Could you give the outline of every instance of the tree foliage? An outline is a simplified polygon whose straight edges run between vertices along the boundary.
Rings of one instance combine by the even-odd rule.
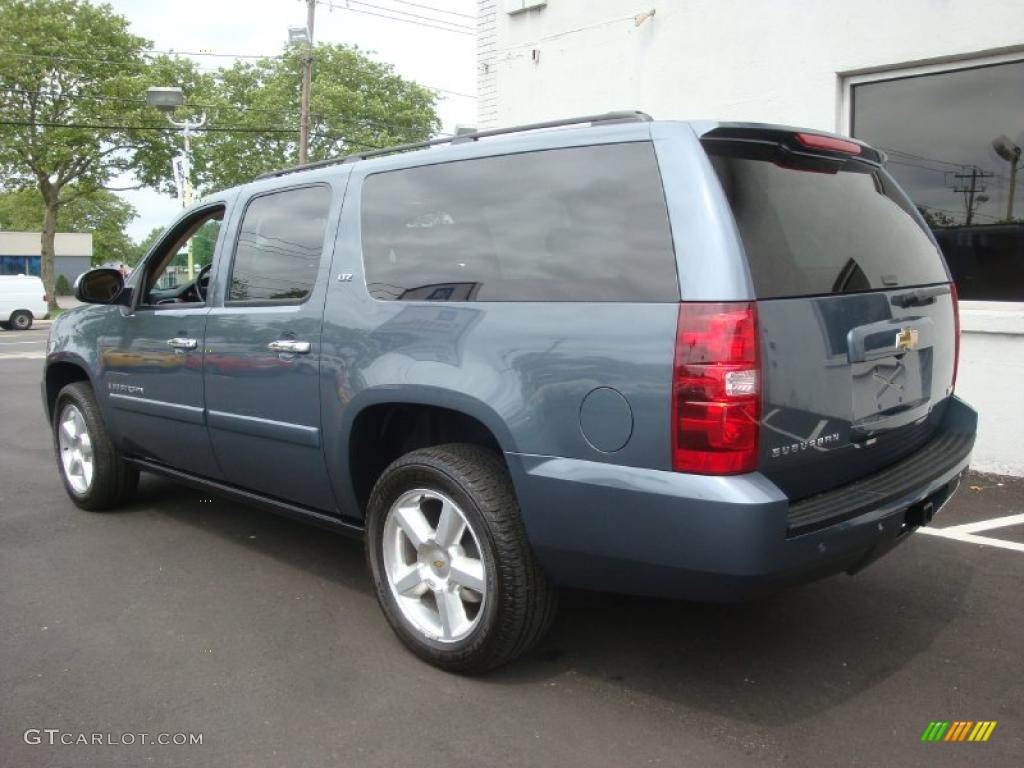
[[[245,183],[260,173],[296,164],[303,50],[291,45],[281,57],[239,62],[219,73],[213,89],[213,103],[207,110],[211,128],[234,125],[237,131],[208,131],[194,142],[197,184],[206,191]],[[390,65],[377,62],[353,46],[320,44],[314,51],[309,159],[316,160],[358,151],[429,139],[440,126],[435,110],[436,98],[432,91],[397,76]]]
[[[215,74],[201,73],[190,59],[147,53],[151,42],[130,32],[128,21],[105,5],[93,5],[83,0],[0,0],[0,29],[17,31],[0,41],[0,92],[4,106],[0,119],[0,187],[7,190],[34,189],[39,201],[43,281],[53,296],[53,240],[61,208],[93,197],[95,217],[66,213],[60,225],[67,230],[73,220],[95,228],[105,210],[114,222],[124,220],[125,210],[116,210],[103,192],[116,179],[129,176],[142,185],[173,193],[171,158],[182,151],[180,135],[161,114],[144,103],[148,86],[173,85],[183,88],[187,105],[176,118],[207,114],[208,122],[193,139],[193,177],[199,194],[249,181],[257,174],[296,163],[303,48],[287,46],[281,56],[237,63]],[[377,62],[356,47],[323,44],[314,50],[310,158],[317,159],[430,138],[439,128],[433,91],[398,76],[390,65]],[[113,225],[103,229],[97,252],[124,253],[123,245],[109,231]]]
[[[113,13],[109,6],[88,4],[82,0],[3,0],[0,4],[0,29],[18,32],[5,36],[0,52],[0,89],[5,103],[0,124],[0,178],[7,189],[34,187],[39,194],[42,211],[41,230],[42,277],[49,295],[54,295],[53,240],[60,208],[78,198],[94,195],[122,172],[143,170],[139,177],[146,183],[158,183],[168,176],[172,146],[166,141],[165,126],[153,130],[153,115],[141,99],[146,87],[172,70],[184,78],[195,69],[191,63],[167,59],[150,63],[142,53],[150,42],[129,32],[127,20]]]
[[[155,243],[164,230],[164,226],[158,226],[151,229],[149,233],[141,240],[134,245],[131,261],[125,262],[131,266],[135,266],[141,258],[147,254],[149,250]]]
[[[135,208],[117,194],[104,190],[97,190],[91,194],[82,196],[73,196],[71,201],[60,207],[57,220],[57,231],[68,232],[85,232],[93,234],[93,252],[92,263],[96,265],[104,263],[132,263],[136,248],[124,231],[137,216]],[[27,188],[0,194],[0,230],[39,231],[42,225],[43,211],[38,190]]]

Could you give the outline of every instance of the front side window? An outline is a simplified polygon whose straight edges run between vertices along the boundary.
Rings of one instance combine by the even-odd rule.
[[[852,134],[889,154],[887,169],[904,188],[933,231],[950,266],[961,299],[1024,301],[1024,174],[1019,173],[1024,132],[1024,60],[859,83],[851,86]]]
[[[252,200],[245,211],[238,236],[227,300],[231,302],[300,302],[308,298],[315,283],[323,248],[331,197],[331,190],[325,186],[312,186],[262,195]]]
[[[210,270],[225,210],[221,205],[197,214],[176,227],[156,248],[147,262],[142,305],[183,304],[200,304],[205,302]]]
[[[476,301],[605,301],[668,302],[680,300],[675,260],[664,195],[653,147],[649,141],[542,151],[453,162],[380,173],[367,177],[362,192],[362,244],[369,291],[375,298],[387,300]]]

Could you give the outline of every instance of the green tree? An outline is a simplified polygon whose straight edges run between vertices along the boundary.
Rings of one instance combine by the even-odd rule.
[[[936,209],[931,209],[922,205],[918,205],[917,209],[931,229],[952,227],[956,225],[955,220],[946,212]]]
[[[184,88],[202,81],[191,62],[164,57],[150,62],[142,54],[150,42],[129,32],[128,22],[105,5],[91,5],[83,0],[0,0],[0,29],[11,31],[0,44],[0,90],[4,104],[0,126],[0,178],[7,189],[34,187],[41,199],[41,273],[52,308],[56,309],[53,260],[53,243],[61,207],[106,187],[112,179],[132,169],[143,183],[159,184],[168,178],[174,145],[166,140],[170,126],[155,117],[142,98],[147,87],[173,75]]]
[[[91,233],[93,237],[93,254],[92,261],[93,265],[111,262],[128,262],[134,255],[135,246],[125,233],[125,229],[138,216],[135,208],[115,193],[100,189],[86,195],[76,196],[74,186],[69,186],[67,191],[72,200],[59,208],[56,225],[58,231]],[[0,193],[0,229],[7,230],[35,231],[41,229],[44,210],[37,190],[29,188]]]
[[[206,106],[211,128],[228,124],[238,130],[208,132],[195,140],[195,177],[203,190],[219,189],[244,183],[261,173],[297,163],[297,133],[303,49],[291,45],[281,57],[260,59],[254,62],[237,61],[231,68],[221,71],[214,87],[213,103]],[[435,110],[436,98],[432,91],[398,76],[390,65],[377,62],[353,46],[321,44],[315,48],[311,105],[310,158],[316,160],[362,150],[426,140],[438,131],[440,123]]]
[[[134,244],[132,254],[129,260],[125,261],[128,265],[134,267],[138,262],[149,250],[164,231],[164,227],[160,226],[153,228],[142,240]]]

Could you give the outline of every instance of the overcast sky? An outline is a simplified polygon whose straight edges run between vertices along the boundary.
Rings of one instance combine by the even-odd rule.
[[[439,93],[439,112],[445,131],[451,131],[456,124],[476,124],[476,101],[461,94],[475,95],[475,37],[369,15],[317,5],[315,37],[318,42],[356,44],[381,61],[393,64],[400,76],[453,93]],[[157,50],[206,51],[221,53],[278,55],[284,43],[289,26],[304,26],[306,18],[305,0],[170,0],[160,3],[149,0],[107,0],[116,12],[128,18],[133,32],[151,40]],[[138,210],[139,216],[128,229],[129,236],[138,241],[154,227],[167,225],[180,209],[176,199],[148,190],[121,193]],[[368,0],[350,5],[376,15],[384,6],[417,15],[448,19],[458,24],[474,27],[476,0],[414,0],[419,6],[429,6],[466,15],[443,14],[390,0]],[[232,58],[194,57],[201,67],[231,66]],[[335,7],[344,5],[344,0],[334,0]]]

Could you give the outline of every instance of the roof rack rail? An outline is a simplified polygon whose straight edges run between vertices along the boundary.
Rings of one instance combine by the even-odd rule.
[[[447,144],[456,144],[469,142],[488,137],[537,130],[585,124],[596,125],[614,123],[639,122],[650,122],[653,118],[643,111],[613,111],[601,114],[554,120],[495,129],[490,129],[466,134],[434,139],[423,142],[402,144],[308,163],[255,176],[255,180],[268,179],[298,172],[326,167],[382,156]]]

